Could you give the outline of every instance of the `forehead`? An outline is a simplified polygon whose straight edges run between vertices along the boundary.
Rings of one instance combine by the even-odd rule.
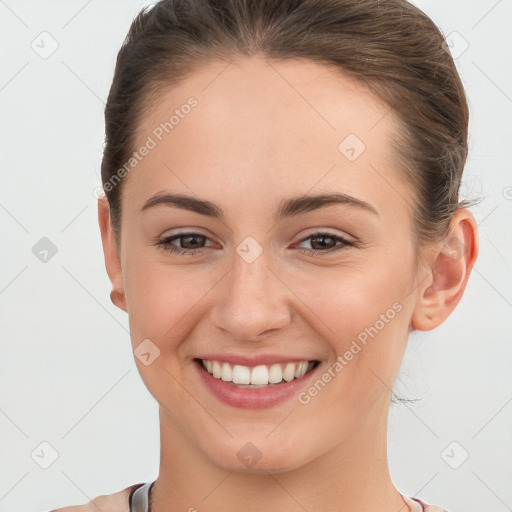
[[[189,76],[176,87],[161,90],[139,121],[135,151],[151,138],[153,147],[128,177],[128,194],[147,196],[167,188],[191,192],[227,204],[230,197],[247,197],[249,191],[279,200],[285,190],[291,194],[330,188],[357,195],[365,201],[381,192],[384,183],[395,188],[406,187],[404,178],[396,171],[395,154],[391,144],[399,125],[391,109],[359,82],[330,67],[303,59],[280,61],[254,57],[229,62],[219,61],[209,63]]]

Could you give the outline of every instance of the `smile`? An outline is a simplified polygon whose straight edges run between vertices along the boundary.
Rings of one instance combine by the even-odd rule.
[[[262,365],[251,367],[237,364],[233,365],[227,362],[207,360],[201,360],[203,366],[208,372],[212,376],[225,382],[230,382],[244,388],[258,388],[281,383],[284,381],[289,382],[304,375],[313,368],[315,361],[290,362],[282,364]]]
[[[219,359],[209,359],[195,358],[195,365],[204,384],[221,401],[235,407],[259,409],[274,406],[297,395],[305,384],[305,379],[309,381],[316,372],[320,364],[319,360],[308,360],[289,362],[284,361],[278,363],[267,360],[267,364],[247,365],[230,363]]]

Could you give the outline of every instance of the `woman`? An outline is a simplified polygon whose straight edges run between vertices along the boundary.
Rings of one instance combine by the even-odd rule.
[[[432,330],[445,321],[461,299],[478,251],[476,222],[457,196],[467,152],[468,109],[462,84],[439,30],[421,10],[401,0],[162,0],[136,17],[119,54],[106,109],[106,143],[102,165],[104,196],[98,200],[99,221],[113,303],[128,313],[135,360],[145,384],[160,406],[161,468],[156,482],[137,483],[113,495],[98,497],[87,505],[58,509],[62,512],[97,510],[133,512],[208,511],[439,511],[443,509],[399,493],[389,475],[386,447],[387,420],[393,386],[411,330]]]

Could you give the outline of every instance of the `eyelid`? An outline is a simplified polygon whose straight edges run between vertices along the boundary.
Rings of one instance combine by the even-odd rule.
[[[308,234],[295,243],[292,247],[297,249],[304,254],[316,257],[326,257],[348,249],[352,247],[358,248],[359,246],[358,242],[350,240],[349,237],[339,235],[326,231],[318,230]],[[334,247],[324,250],[314,249],[300,248],[300,244],[308,241],[314,238],[319,238],[324,237],[334,240],[336,244]]]
[[[210,236],[202,231],[206,231],[202,228],[191,226],[192,227],[176,228],[172,228],[165,231],[157,238],[163,239],[161,238],[168,238],[174,236],[180,235],[195,234],[205,236]]]
[[[323,228],[312,228],[300,237],[295,243],[304,241],[306,239],[314,235],[318,235],[323,234],[335,237],[344,238],[347,242],[356,243],[357,239],[351,235],[345,232],[338,233],[331,231],[331,228]],[[175,237],[189,235],[200,235],[205,237],[209,240],[212,241],[211,237],[207,234],[202,232],[201,228],[192,227],[188,228],[182,228],[182,231],[178,231],[168,230],[163,233],[154,240],[159,241]]]
[[[194,229],[183,230],[185,231],[172,232],[168,233],[167,231],[161,235],[156,237],[153,241],[155,245],[159,245],[166,241],[168,242],[178,240],[182,237],[192,236],[204,237],[206,244],[210,243],[212,244],[205,247],[197,249],[190,249],[187,251],[198,251],[218,245],[209,235],[201,232],[193,228]]]
[[[293,249],[297,247],[299,251],[307,255],[316,256],[326,256],[351,247],[359,247],[359,241],[350,235],[333,233],[329,229],[313,228],[310,232],[303,235],[300,239],[292,244],[291,248]],[[202,233],[200,229],[196,228],[184,228],[184,231],[173,232],[166,235],[165,233],[155,239],[154,244],[164,251],[178,255],[187,256],[191,256],[204,253],[206,249],[211,248],[212,245],[194,249],[183,249],[172,245],[172,242],[186,236],[197,236],[205,238],[206,243],[211,242],[216,243],[207,235]],[[300,244],[313,238],[322,236],[333,239],[336,243],[335,247],[326,250],[299,248]]]
[[[322,234],[331,236],[336,237],[344,238],[347,242],[351,242],[356,243],[357,239],[351,235],[346,232],[342,231],[337,232],[332,230],[332,228],[324,228],[321,227],[317,228],[312,228],[302,235],[299,241],[302,241],[314,235],[318,235]]]

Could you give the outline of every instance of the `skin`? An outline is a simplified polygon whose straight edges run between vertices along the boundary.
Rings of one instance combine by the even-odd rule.
[[[159,124],[193,95],[199,103],[124,179],[122,194],[121,244],[117,243],[110,224],[108,201],[100,197],[98,211],[107,271],[113,284],[112,301],[129,315],[133,349],[148,337],[160,350],[160,356],[148,367],[135,358],[141,377],[159,405],[161,436],[161,466],[153,493],[154,512],[196,509],[211,512],[278,510],[283,511],[407,511],[408,507],[390,478],[386,449],[387,420],[393,384],[412,329],[429,330],[441,324],[458,304],[477,255],[476,223],[468,210],[460,209],[451,220],[450,244],[442,241],[421,247],[421,267],[412,221],[412,188],[406,183],[390,145],[399,124],[390,109],[358,83],[324,66],[303,60],[271,61],[259,56],[209,64],[172,89],[164,90],[143,117],[138,128],[137,149]],[[268,353],[320,360],[322,375],[361,333],[397,302],[402,310],[305,406],[294,397],[270,409],[241,409],[220,402],[199,380],[191,361],[200,354],[213,351],[252,355]],[[376,214],[350,204],[332,205],[275,222],[273,216],[281,201],[291,197],[334,191],[347,194],[373,206]],[[217,204],[226,216],[221,220],[165,204],[140,212],[146,200],[163,191],[188,194]],[[206,236],[197,246],[201,252],[191,255],[174,255],[155,245],[156,240],[190,231]],[[366,145],[366,150],[351,163],[337,147],[352,132]],[[236,252],[237,246],[250,235],[264,251],[250,264]],[[262,458],[249,469],[237,458],[237,452],[249,441],[258,448]],[[324,247],[313,235],[323,230],[357,243],[328,254],[321,252],[341,244],[328,238]],[[175,247],[192,250],[196,241],[184,238],[171,242]],[[317,250],[315,255],[304,254],[301,249]]]

